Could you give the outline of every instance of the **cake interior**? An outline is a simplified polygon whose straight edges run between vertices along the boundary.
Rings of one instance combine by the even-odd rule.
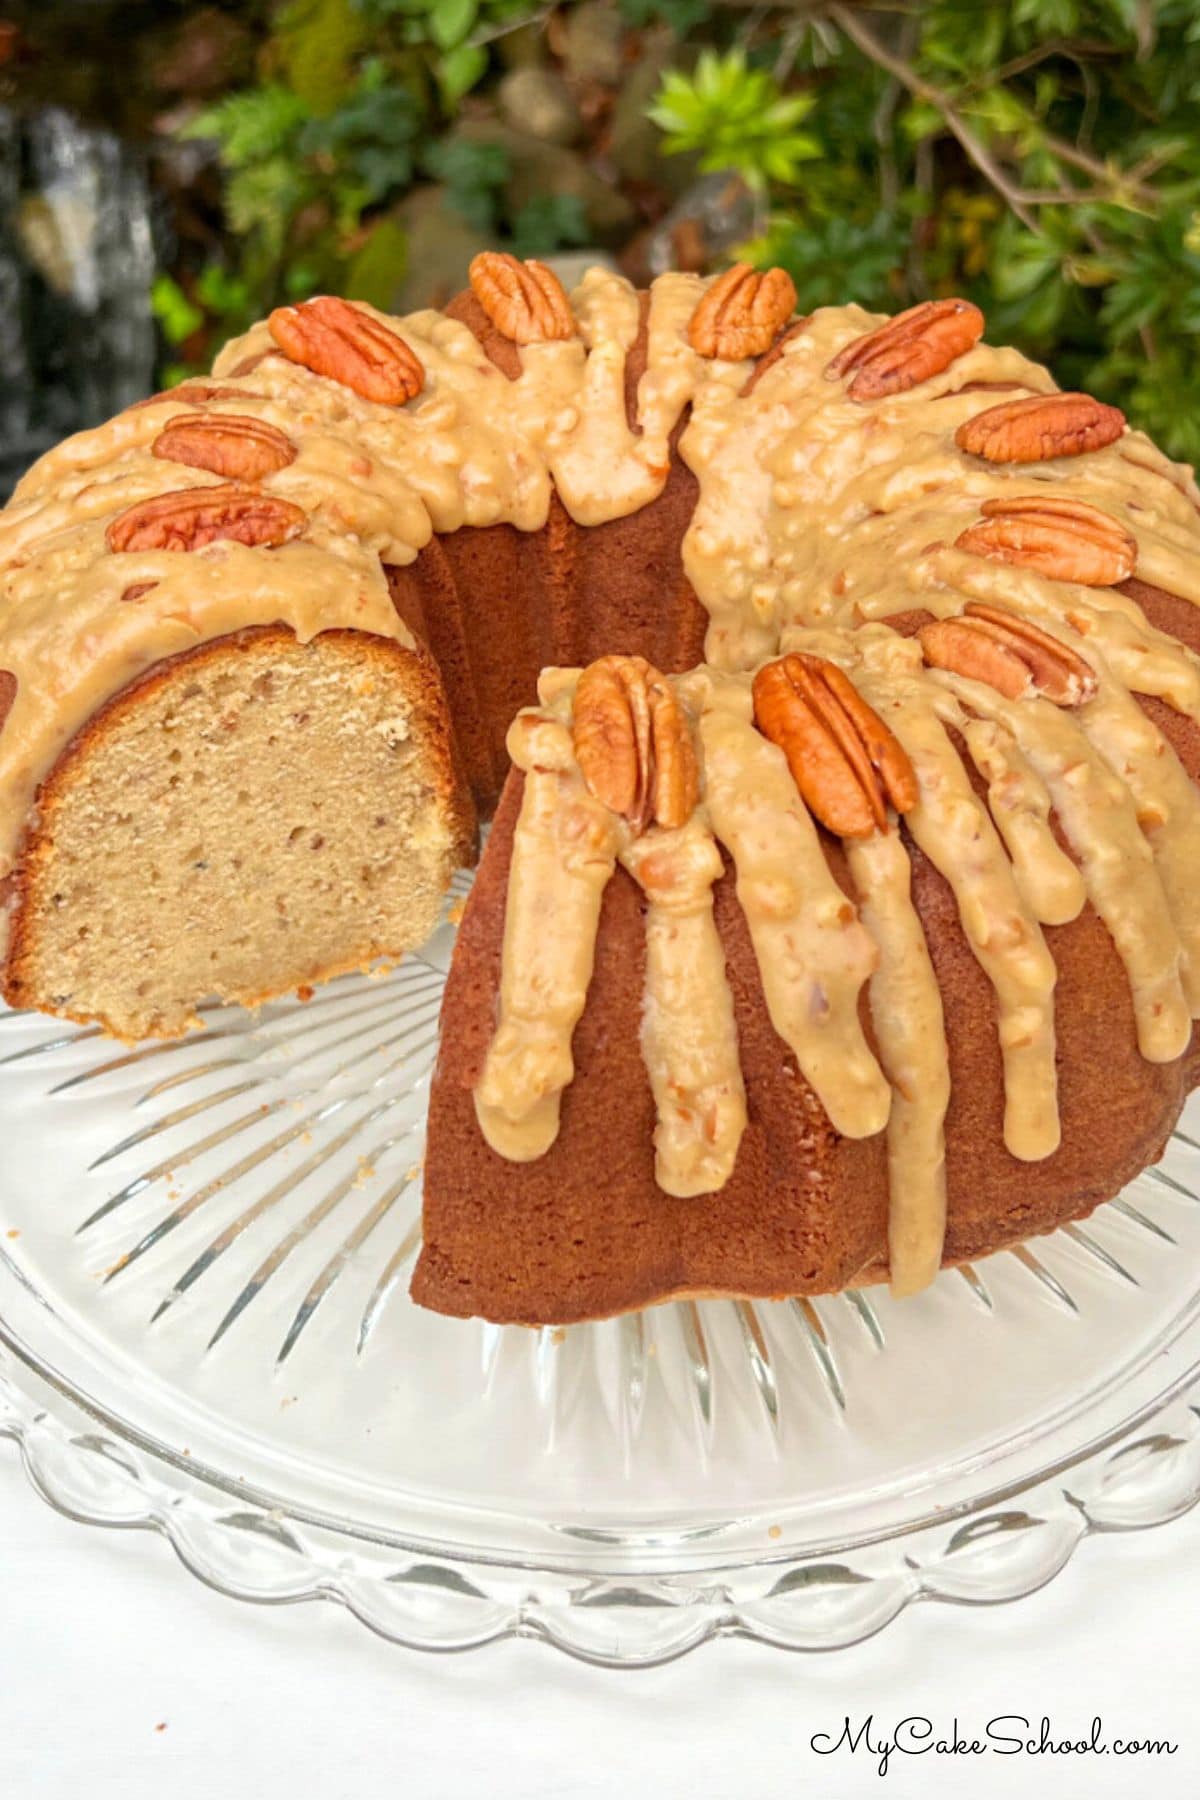
[[[76,1020],[117,1019],[127,1036],[175,1035],[194,1023],[196,995],[246,1004],[399,954],[424,940],[436,924],[445,883],[463,848],[438,796],[438,775],[418,713],[428,700],[423,682],[404,678],[412,653],[351,632],[328,633],[304,647],[283,629],[247,634],[174,661],[116,699],[72,746],[42,797],[42,823],[28,868],[22,932],[14,948],[14,997],[50,994],[57,1009]]]

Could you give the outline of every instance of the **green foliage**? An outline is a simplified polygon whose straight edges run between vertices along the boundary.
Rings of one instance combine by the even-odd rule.
[[[500,207],[500,194],[510,173],[509,157],[501,145],[458,139],[447,139],[433,143],[424,156],[424,168],[432,176],[446,185],[448,201],[481,235],[490,235],[496,228]]]
[[[166,342],[176,348],[201,328],[204,322],[204,314],[184,293],[176,281],[168,275],[160,274],[154,281],[151,292],[151,308]]]
[[[693,76],[674,70],[667,72],[648,116],[665,132],[664,150],[671,152],[697,152],[702,170],[736,169],[752,187],[795,185],[801,164],[820,154],[819,140],[797,128],[816,104],[811,94],[784,95],[769,70],[748,65],[743,51],[737,47],[722,56],[709,49],[701,52]]]
[[[796,282],[799,312],[808,312],[822,306],[855,302],[871,309],[886,310],[894,305],[894,272],[902,265],[907,246],[908,221],[880,213],[864,224],[838,215],[808,219],[785,213],[775,216],[762,240],[746,248],[751,259],[762,266],[777,264],[789,268]]]
[[[422,122],[422,110],[411,93],[390,83],[387,68],[381,60],[373,57],[365,64],[356,85],[337,109],[324,117],[309,120],[296,140],[301,157],[309,159],[341,189],[353,215],[408,185],[414,173],[416,145]]]
[[[561,247],[585,245],[588,240],[587,222],[581,202],[574,195],[546,195],[529,200],[512,221],[512,253],[522,258],[544,256]]]

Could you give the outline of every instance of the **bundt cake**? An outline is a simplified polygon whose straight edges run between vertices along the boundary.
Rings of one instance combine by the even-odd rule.
[[[424,1243],[413,1294],[441,1311],[536,1323],[599,1316],[680,1293],[807,1294],[879,1278],[909,1292],[937,1269],[1083,1215],[1157,1156],[1193,1077],[1190,1024],[1199,1007],[1200,491],[1111,407],[1068,393],[1016,351],[985,346],[977,307],[947,298],[883,321],[848,306],[793,320],[794,290],[781,271],[661,276],[646,294],[597,269],[569,297],[543,266],[488,252],[452,306],[396,320],[328,297],[281,309],[221,353],[211,379],[162,394],[43,457],[0,519],[0,873],[5,899],[4,996],[133,1035],[186,1029],[206,995],[251,1001],[408,948],[427,931],[444,881],[504,789],[452,967],[430,1112]]]

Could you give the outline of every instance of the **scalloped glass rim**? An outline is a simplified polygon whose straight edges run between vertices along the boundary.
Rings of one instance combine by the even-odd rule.
[[[419,1315],[404,1292],[420,1190],[417,1164],[438,997],[454,934],[451,923],[392,976],[331,984],[320,1005],[214,1015],[205,1038],[113,1056],[102,1040],[13,1014],[0,1021],[0,1434],[18,1439],[36,1487],[71,1517],[162,1530],[202,1578],[240,1598],[338,1598],[388,1638],[432,1649],[463,1648],[521,1631],[603,1664],[655,1662],[728,1630],[795,1648],[834,1648],[871,1634],[915,1597],[992,1601],[1031,1591],[1059,1569],[1088,1530],[1138,1527],[1176,1516],[1200,1497],[1200,1419],[1187,1391],[1200,1387],[1200,1104],[1193,1103],[1162,1164],[1082,1228],[937,1282],[929,1297],[895,1307],[885,1294],[809,1303],[700,1303],[564,1332],[501,1331]],[[251,1154],[213,1180],[206,1164],[229,1142]],[[150,1142],[181,1167],[148,1162]]]

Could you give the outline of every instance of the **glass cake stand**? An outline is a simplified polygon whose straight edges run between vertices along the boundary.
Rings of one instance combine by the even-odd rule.
[[[1200,1105],[1190,1110],[1162,1162],[1086,1224],[940,1279],[925,1295],[896,1305],[880,1290],[809,1302],[673,1304],[607,1323],[534,1331],[451,1321],[413,1307],[406,1288],[418,1244],[423,1126],[442,986],[467,877],[426,950],[386,977],[341,979],[302,1004],[209,1012],[206,1031],[180,1043],[128,1048],[39,1016],[0,1013],[0,1434],[16,1441],[38,1492],[77,1520],[161,1532],[193,1572],[228,1594],[261,1602],[335,1599],[388,1640],[442,1652],[528,1635],[598,1664],[650,1665],[725,1633],[808,1651],[846,1646],[879,1630],[917,1598],[988,1603],[1022,1596],[1053,1577],[1088,1533],[1144,1526],[1181,1514],[1200,1493]]]

